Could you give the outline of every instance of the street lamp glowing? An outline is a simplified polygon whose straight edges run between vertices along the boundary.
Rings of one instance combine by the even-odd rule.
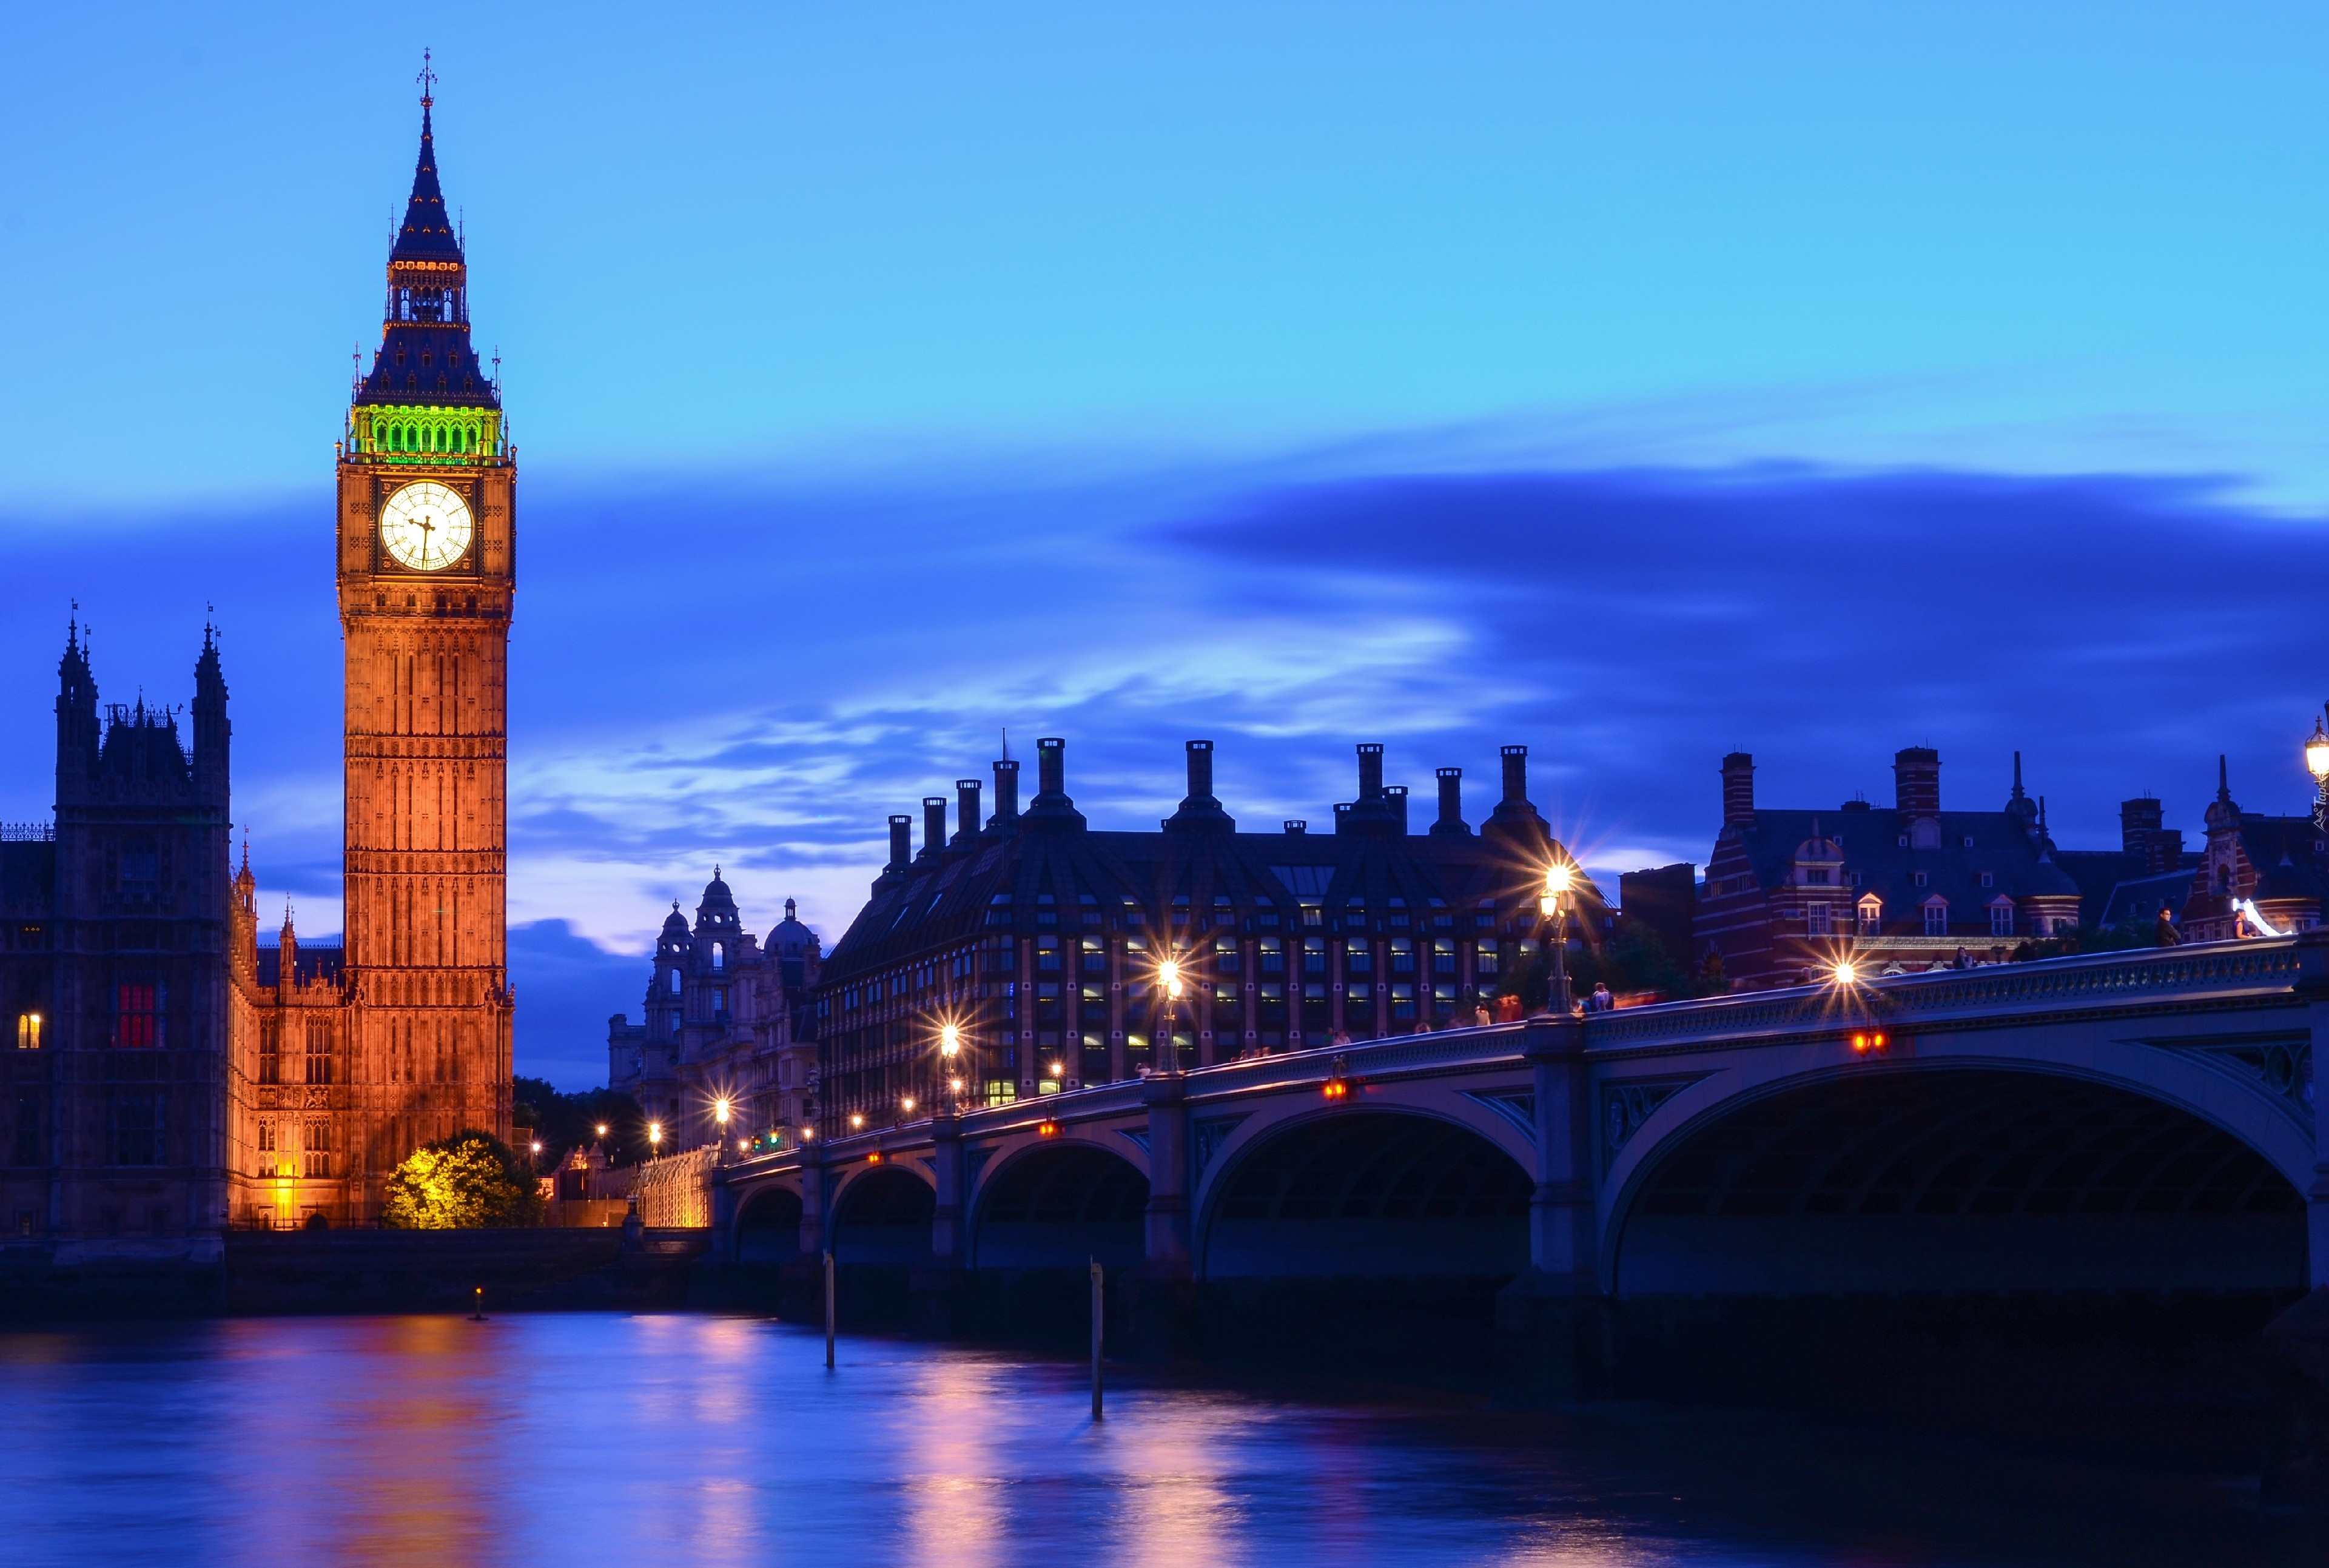
[[[723,1095],[715,1100],[715,1119],[723,1130],[731,1119],[731,1101]]]
[[[1168,958],[1159,963],[1157,972],[1159,981],[1164,988],[1169,997],[1176,1000],[1180,999],[1183,993],[1181,965],[1174,960]]]
[[[651,1146],[658,1149],[663,1134],[660,1122],[650,1122],[648,1129],[648,1134]]]
[[[609,1129],[608,1124],[598,1123],[595,1130],[598,1136],[602,1139],[607,1136]]]
[[[942,1026],[940,1032],[940,1051],[942,1056],[950,1061],[957,1056],[961,1048],[960,1031],[958,1025],[948,1021]]]
[[[949,1091],[958,1096],[963,1091],[965,1086],[964,1080],[958,1076],[948,1079]]]
[[[1540,913],[1549,920],[1559,913],[1561,899],[1570,888],[1573,878],[1572,871],[1567,865],[1556,863],[1546,869],[1543,890],[1540,899]]]
[[[862,1129],[864,1118],[861,1113],[852,1113],[849,1118],[850,1124],[853,1130]]]
[[[537,1156],[542,1152],[542,1146],[539,1139],[531,1142],[531,1152]]]
[[[911,1096],[901,1097],[900,1103],[901,1108],[904,1113],[910,1114],[914,1109],[916,1102]]]
[[[2316,719],[2315,731],[2304,746],[2305,760],[2309,772],[2319,782],[2329,783],[2329,731],[2324,731],[2322,720]]]

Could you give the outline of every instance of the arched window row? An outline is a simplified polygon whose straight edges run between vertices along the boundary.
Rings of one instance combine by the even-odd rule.
[[[465,291],[457,287],[401,286],[391,287],[386,314],[391,321],[432,323],[467,323]]]
[[[370,424],[369,434],[359,437],[357,449],[377,453],[465,455],[488,451],[491,440],[490,431],[476,422],[440,423],[375,419]]]

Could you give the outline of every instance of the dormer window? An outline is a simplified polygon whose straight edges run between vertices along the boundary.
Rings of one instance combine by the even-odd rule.
[[[1872,895],[1862,897],[1857,906],[1857,911],[1860,934],[1864,936],[1881,934],[1882,914],[1881,901]]]
[[[1803,878],[1806,885],[1814,886],[1830,886],[1832,881],[1832,873],[1829,868],[1822,867],[1813,867],[1804,869]]]
[[[1948,931],[1948,907],[1947,900],[1937,896],[1927,900],[1922,906],[1924,934],[1930,936],[1947,935]]]
[[[1994,887],[1994,873],[1987,871],[1979,872],[1979,885],[1985,889]]]
[[[1907,834],[1899,835],[1898,845],[1901,848],[1909,848],[1909,839]]]
[[[2015,911],[2011,900],[2002,897],[1992,902],[1989,907],[1991,934],[1994,936],[2009,936],[2013,934]]]

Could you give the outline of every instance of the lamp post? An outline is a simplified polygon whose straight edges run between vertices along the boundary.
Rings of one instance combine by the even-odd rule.
[[[2316,718],[2315,732],[2303,746],[2305,766],[2316,781],[2316,798],[2313,812],[2313,822],[2325,832],[2329,832],[2329,731],[2325,731],[2322,720]]]
[[[1557,862],[1548,868],[1540,901],[1541,915],[1547,926],[1547,938],[1552,966],[1550,991],[1550,1009],[1558,1016],[1567,1016],[1571,1009],[1565,961],[1566,934],[1562,898],[1570,890],[1574,877],[1569,866]]]
[[[942,1023],[939,1033],[939,1053],[955,1111],[959,1113],[965,1082],[958,1069],[959,1059],[962,1050],[961,1031],[958,1024],[951,1020]]]
[[[651,1147],[651,1158],[658,1157],[663,1133],[661,1122],[650,1122],[648,1127],[648,1136]]]
[[[1158,1062],[1164,1065],[1152,1066],[1152,1071],[1178,1075],[1180,1068],[1174,1036],[1176,1008],[1183,990],[1181,965],[1175,959],[1168,957],[1160,962],[1156,976],[1165,993],[1164,1021]]]
[[[723,1095],[715,1098],[714,1113],[718,1129],[717,1141],[721,1153],[720,1163],[724,1164],[727,1142],[727,1131],[731,1118],[731,1105],[729,1098]]]

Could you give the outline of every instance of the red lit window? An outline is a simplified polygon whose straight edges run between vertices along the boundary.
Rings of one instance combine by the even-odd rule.
[[[114,1047],[124,1048],[152,1048],[161,1044],[160,1014],[161,987],[149,981],[122,982],[116,987]]]

